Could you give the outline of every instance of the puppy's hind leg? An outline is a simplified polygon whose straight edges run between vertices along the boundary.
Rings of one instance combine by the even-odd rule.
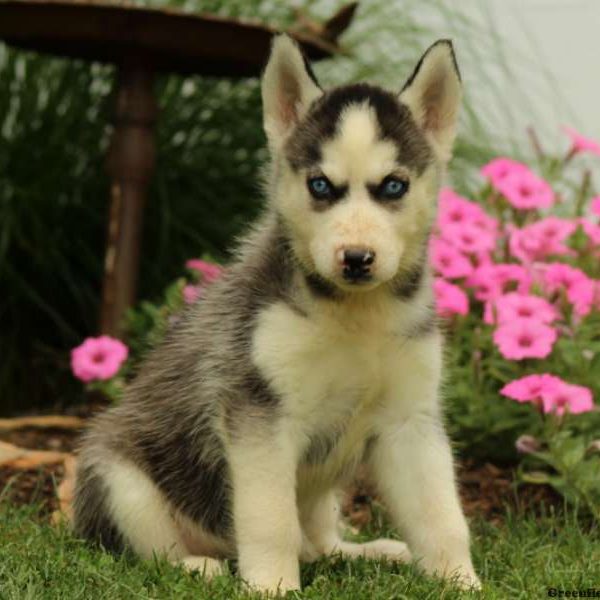
[[[303,525],[305,534],[319,554],[326,555],[338,553],[345,557],[361,557],[376,559],[384,558],[388,560],[402,562],[410,562],[412,557],[405,543],[395,540],[382,538],[362,543],[350,542],[343,540],[339,532],[340,512],[339,504],[334,492],[330,491],[324,495],[313,505],[306,521]]]
[[[185,541],[184,532],[173,517],[173,512],[160,491],[151,479],[132,463],[121,461],[113,463],[103,475],[108,488],[108,505],[112,519],[126,541],[136,553],[145,558],[151,558],[154,554],[163,555],[173,563],[182,565],[187,571],[199,571],[207,578],[223,573],[223,563],[215,558],[191,555]]]

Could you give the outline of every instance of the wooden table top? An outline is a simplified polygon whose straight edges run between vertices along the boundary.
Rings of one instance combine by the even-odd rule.
[[[0,5],[0,39],[13,46],[68,57],[103,62],[120,63],[125,60],[138,59],[158,70],[187,74],[239,77],[258,75],[266,62],[272,37],[276,30],[262,23],[225,18],[210,14],[193,14],[171,9],[154,9],[125,3],[91,2],[68,0],[1,0]],[[314,60],[331,56],[332,45],[301,33],[292,33],[308,57]]]

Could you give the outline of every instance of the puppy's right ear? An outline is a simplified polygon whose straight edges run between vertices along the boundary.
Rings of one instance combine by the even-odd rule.
[[[425,52],[400,94],[400,100],[409,107],[418,125],[421,126],[442,161],[447,162],[451,155],[452,147],[456,132],[457,121],[462,92],[461,80],[451,40],[439,40]]]
[[[322,91],[309,66],[296,43],[289,36],[282,34],[274,38],[270,57],[262,79],[263,121],[266,134],[272,150],[278,151],[293,128],[305,113],[312,102],[321,95]]]

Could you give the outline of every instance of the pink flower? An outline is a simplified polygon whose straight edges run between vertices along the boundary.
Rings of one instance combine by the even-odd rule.
[[[571,138],[571,153],[589,152],[600,156],[600,144],[596,141],[590,138],[585,137],[572,128],[563,125],[563,129],[567,135]]]
[[[530,263],[544,256],[544,240],[538,236],[531,236],[527,234],[526,228],[520,229],[512,226],[509,232],[509,250],[511,255],[524,263]]]
[[[480,173],[490,181],[495,188],[498,183],[502,181],[507,177],[515,173],[519,173],[529,170],[527,166],[521,163],[505,157],[500,157],[493,160],[482,167]]]
[[[595,196],[597,197],[592,198],[591,202],[590,207],[592,213],[598,216],[600,216],[600,196]]]
[[[76,378],[87,383],[96,380],[108,380],[115,376],[128,356],[128,347],[119,340],[105,335],[95,338],[91,337],[86,339],[81,345],[71,350],[71,369]]]
[[[584,280],[589,279],[585,273],[579,269],[563,263],[548,263],[540,267],[541,274],[544,288],[548,293],[552,293],[564,288],[568,291],[572,286]]]
[[[436,278],[434,282],[434,290],[436,301],[436,310],[439,315],[446,317],[456,314],[466,315],[469,310],[468,298],[464,291],[457,286],[446,281],[440,278]]]
[[[536,320],[542,323],[551,323],[556,320],[559,316],[556,309],[546,300],[540,297],[532,295],[524,295],[514,292],[500,296],[490,302],[495,310],[495,321],[499,324],[510,322],[519,319],[527,319]],[[489,324],[490,320],[483,319]],[[489,314],[484,316],[489,319]]]
[[[596,287],[596,283],[592,280],[586,277],[579,280],[571,284],[567,290],[567,297],[570,303],[572,304],[575,314],[579,316],[584,316],[590,313],[594,304]]]
[[[493,338],[501,353],[505,358],[513,360],[521,360],[527,358],[545,358],[551,353],[553,345],[557,337],[557,333],[553,328],[538,321],[530,319],[518,319],[514,321],[502,324],[495,330]]]
[[[499,279],[497,278],[496,265],[492,263],[488,263],[476,268],[466,282],[468,286],[474,289],[475,298],[481,301],[486,301],[494,299],[502,294],[502,285]]]
[[[501,394],[519,402],[532,402],[539,403],[545,413],[555,412],[562,415],[567,408],[570,413],[576,414],[592,410],[594,405],[591,391],[586,387],[567,383],[558,377],[548,374],[526,376],[505,385],[501,390]]]
[[[541,260],[552,255],[575,255],[576,253],[564,243],[576,230],[579,224],[578,220],[561,219],[556,217],[547,217],[520,229],[513,227],[509,227],[509,249],[512,255],[525,263]]]
[[[182,293],[184,300],[187,304],[192,304],[198,300],[203,295],[204,289],[202,286],[189,284],[183,287]]]
[[[455,247],[443,239],[437,238],[432,238],[430,246],[430,261],[435,270],[443,276],[447,278],[459,278],[469,276],[474,268],[469,259],[465,256]]]
[[[438,213],[439,221],[442,226],[445,224],[458,224],[473,220],[476,216],[480,216],[484,211],[479,205],[459,195],[450,188],[445,187],[440,190],[439,197],[439,206]]]
[[[578,414],[591,411],[594,407],[592,391],[587,387],[571,384],[561,381],[560,383],[541,392],[543,410],[546,414],[552,412],[561,415],[566,411],[572,414]]]
[[[506,176],[501,180],[493,185],[509,202],[513,207],[521,210],[525,210],[550,207],[554,202],[554,192],[547,182],[540,178],[532,172],[528,170],[514,171]]]
[[[539,237],[542,241],[543,252],[545,256],[554,255],[574,254],[571,249],[565,246],[563,242],[576,231],[578,224],[577,220],[569,220],[551,216],[534,223],[523,229],[527,234]]]
[[[462,252],[469,254],[477,254],[488,253],[494,249],[496,242],[495,235],[488,231],[471,222],[466,222],[462,224],[446,224],[441,231],[441,237],[452,244]]]
[[[446,226],[451,225],[456,225],[468,223],[494,234],[496,233],[498,226],[497,220],[491,217],[485,212],[481,206],[457,194],[451,189],[446,187],[441,189],[439,197],[439,205],[437,222],[439,229],[443,231]]]
[[[207,284],[212,282],[219,278],[223,272],[223,268],[219,265],[198,259],[190,259],[185,264],[186,268],[197,271],[201,275],[203,283]]]
[[[527,402],[541,400],[543,390],[553,389],[563,381],[560,378],[546,373],[543,374],[535,374],[526,376],[508,383],[500,391],[501,394],[519,402]]]
[[[515,283],[516,285],[516,290],[521,294],[527,294],[530,289],[532,281],[532,277],[524,267],[520,265],[509,263],[498,263],[494,265],[494,278],[501,284],[503,291],[508,291],[508,284]]]

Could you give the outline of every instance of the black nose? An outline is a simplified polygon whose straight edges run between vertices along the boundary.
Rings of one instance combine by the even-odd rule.
[[[375,255],[374,251],[365,249],[357,249],[353,248],[344,250],[344,265],[352,269],[357,269],[370,266],[374,261]]]
[[[373,263],[375,258],[375,252],[369,249],[355,248],[350,248],[343,251],[343,262],[344,268],[343,275],[345,279],[353,281],[364,280],[371,278],[370,267]]]

